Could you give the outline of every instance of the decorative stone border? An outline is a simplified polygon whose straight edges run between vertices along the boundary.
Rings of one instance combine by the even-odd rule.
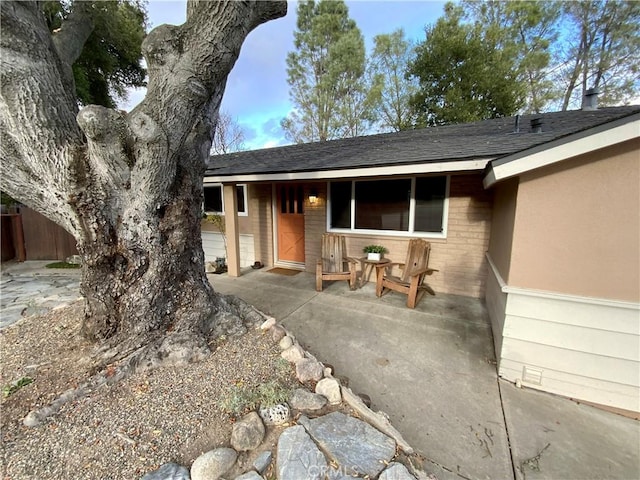
[[[278,480],[326,479],[338,480],[357,477],[384,480],[437,480],[408,461],[411,473],[406,466],[393,460],[400,451],[409,457],[415,451],[391,424],[385,412],[373,412],[359,396],[333,376],[333,369],[324,365],[300,346],[295,337],[272,317],[264,316],[268,319],[257,328],[271,334],[273,342],[278,342],[282,357],[294,365],[297,379],[302,384],[315,382],[315,393],[303,388],[296,389],[288,402],[295,411],[312,413],[328,406],[338,406],[344,402],[357,416],[346,415],[336,409],[312,419],[302,415],[297,419],[297,425],[287,427],[278,438],[275,469]],[[194,461],[189,471],[184,467],[171,462],[144,476],[141,480],[217,480],[230,473],[239,471],[238,452],[248,452],[257,450],[265,439],[265,425],[287,425],[291,420],[289,405],[285,404],[269,408],[261,408],[244,416],[234,424],[229,444],[234,448],[222,447],[206,452]],[[249,470],[236,476],[234,480],[262,480],[272,462],[272,451],[265,451],[259,454]]]

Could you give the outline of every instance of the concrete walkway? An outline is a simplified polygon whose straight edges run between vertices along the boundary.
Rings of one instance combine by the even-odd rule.
[[[236,294],[285,325],[305,347],[321,360],[334,366],[337,374],[347,376],[353,391],[367,393],[372,399],[372,408],[388,413],[393,424],[425,459],[424,469],[442,479],[591,479],[640,479],[640,424],[633,420],[554,396],[517,387],[497,379],[490,326],[482,301],[465,297],[444,295],[425,298],[415,311],[407,309],[402,295],[391,293],[378,300],[370,283],[358,291],[349,291],[346,281],[328,284],[322,293],[315,292],[315,277],[308,273],[286,276],[248,269],[239,279],[221,275],[209,275],[210,281],[218,292]],[[27,262],[2,267],[0,327],[7,324],[19,305],[29,305],[37,310],[52,308],[52,296],[57,295],[58,304],[66,302],[61,288],[72,291],[69,300],[77,296],[78,272],[60,271],[54,275],[42,268],[46,262]],[[15,288],[24,287],[24,296]]]
[[[80,298],[79,291],[80,269],[47,269],[46,265],[53,261],[31,261],[21,263],[11,262],[2,265],[0,277],[0,329],[12,324],[24,317],[36,314],[41,314],[59,306],[68,304]]]
[[[640,425],[637,421],[545,393],[519,388],[497,378],[492,337],[488,316],[482,302],[468,297],[445,295],[424,298],[415,311],[405,308],[406,297],[393,293],[377,299],[372,283],[352,293],[345,282],[327,282],[322,293],[315,292],[315,277],[307,272],[285,277],[265,270],[248,271],[240,278],[210,275],[210,281],[218,292],[236,294],[266,313],[273,315],[291,331],[305,347],[321,360],[334,366],[337,374],[348,376],[353,391],[366,393],[372,398],[372,409],[384,411],[409,443],[425,457],[424,469],[442,479],[640,479]]]

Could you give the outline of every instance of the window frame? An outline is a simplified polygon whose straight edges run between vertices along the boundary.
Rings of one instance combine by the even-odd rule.
[[[216,183],[205,183],[202,188],[205,189],[208,187],[220,187],[221,200],[222,210],[221,212],[211,211],[205,210],[204,197],[204,190],[203,193],[203,203],[202,208],[205,214],[215,214],[225,216],[224,208],[225,210],[224,193],[224,187],[223,183],[218,182]],[[236,188],[241,186],[244,200],[244,211],[238,211],[238,216],[248,216],[248,189],[246,183],[237,183]]]
[[[446,239],[448,230],[448,217],[451,175],[435,175],[438,177],[445,177],[445,195],[443,204],[442,219],[442,232],[419,232],[414,231],[415,225],[415,217],[416,201],[415,197],[416,179],[424,176],[405,176],[394,178],[363,178],[347,180],[333,180],[337,182],[350,181],[351,185],[350,214],[350,228],[333,228],[331,225],[332,220],[331,215],[332,210],[331,199],[331,181],[327,181],[326,231],[334,233],[356,234],[369,235],[379,235],[399,237],[414,237],[438,239]],[[359,229],[355,227],[356,215],[356,201],[355,196],[356,186],[356,182],[376,180],[393,180],[396,179],[411,179],[411,193],[409,205],[409,222],[408,231],[365,229]]]

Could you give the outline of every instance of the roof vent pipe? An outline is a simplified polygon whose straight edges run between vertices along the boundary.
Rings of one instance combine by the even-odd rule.
[[[583,100],[582,105],[582,110],[587,111],[592,111],[598,109],[598,101],[599,89],[593,88],[586,90]]]
[[[543,123],[541,118],[537,117],[539,118],[533,118],[530,123],[531,125],[531,129],[532,133],[541,133],[542,131],[542,127]]]
[[[520,116],[519,114],[515,116],[515,124],[514,133],[519,133],[520,131]]]

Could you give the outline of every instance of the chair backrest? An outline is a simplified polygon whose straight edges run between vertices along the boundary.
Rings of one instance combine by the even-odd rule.
[[[429,256],[430,252],[430,243],[422,239],[417,238],[409,240],[407,255],[405,263],[405,267],[402,271],[402,281],[409,282],[412,272],[423,269],[428,267]]]
[[[326,233],[322,235],[322,251],[323,271],[326,272],[336,273],[345,271],[343,258],[346,256],[346,247],[345,236],[337,234]]]

